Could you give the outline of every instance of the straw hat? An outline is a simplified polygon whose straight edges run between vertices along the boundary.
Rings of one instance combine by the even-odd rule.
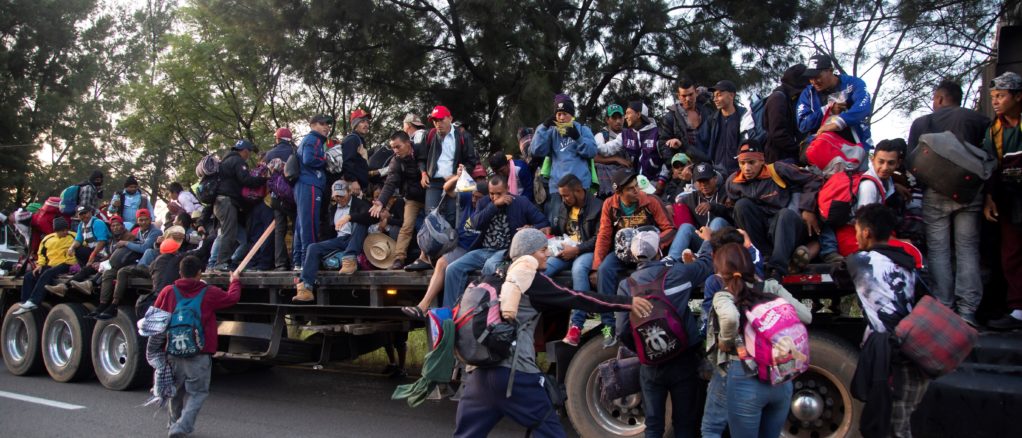
[[[372,233],[367,236],[364,242],[363,251],[368,261],[373,265],[381,269],[390,269],[396,259],[396,243],[394,239],[383,233]]]

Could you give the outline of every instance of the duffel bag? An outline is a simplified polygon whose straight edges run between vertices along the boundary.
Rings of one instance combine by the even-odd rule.
[[[978,333],[960,317],[933,297],[926,295],[916,305],[909,314],[899,322],[895,329],[895,338],[899,341],[901,353],[913,361],[925,372],[934,378],[950,373],[969,355],[978,338]]]
[[[941,132],[921,135],[917,146],[908,157],[907,163],[909,171],[922,181],[927,187],[960,203],[967,203],[975,199],[985,181],[990,178],[997,165],[997,160],[982,149],[960,141],[950,132]]]

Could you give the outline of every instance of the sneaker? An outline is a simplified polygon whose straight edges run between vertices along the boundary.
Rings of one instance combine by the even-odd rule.
[[[805,267],[809,265],[810,261],[810,253],[808,248],[804,245],[800,245],[793,251],[791,263],[797,272],[805,269]]]
[[[614,328],[608,325],[604,325],[601,331],[604,339],[603,342],[603,348],[610,348],[616,345],[617,341],[616,337],[614,333]]]
[[[310,302],[315,300],[315,297],[311,289],[303,282],[299,282],[297,285],[297,295],[291,300],[297,302]]]
[[[341,274],[347,275],[352,274],[358,270],[356,259],[352,257],[346,257],[342,259],[342,265],[339,271],[340,275]]]
[[[1022,320],[1015,318],[1012,315],[1008,314],[998,319],[988,321],[987,326],[993,329],[1000,330],[1011,330],[1022,329]]]
[[[73,281],[73,280],[69,282],[72,288],[81,292],[87,295],[91,295],[93,290],[93,283],[87,280],[85,281]]]
[[[61,284],[49,285],[45,286],[45,288],[48,292],[61,297],[65,296],[67,291],[67,285],[63,283],[59,283]]]
[[[824,262],[830,264],[838,265],[844,262],[845,258],[838,253],[830,253],[824,256],[823,257]]]
[[[222,263],[224,264],[218,264],[213,267],[213,271],[223,272],[227,272],[231,271],[230,265],[226,263]]]
[[[696,258],[696,257],[692,250],[687,248],[683,251],[683,252],[681,256],[682,262],[685,264],[689,264],[695,262]]]
[[[84,318],[89,319],[95,319],[102,313],[110,306],[110,304],[104,303],[100,303],[95,309],[84,316]]]
[[[573,346],[578,346],[579,342],[580,342],[581,328],[576,326],[570,326],[567,334],[562,341],[567,344]]]
[[[428,263],[418,258],[416,261],[404,267],[404,271],[414,272],[427,270],[432,269],[432,266]]]
[[[24,301],[26,302],[20,304],[18,309],[13,312],[12,311],[12,315],[20,315],[28,312],[32,310],[37,308],[38,306],[29,300]]]
[[[113,318],[117,315],[118,311],[117,305],[109,304],[105,309],[98,313],[95,317],[95,319],[100,320],[108,320]]]

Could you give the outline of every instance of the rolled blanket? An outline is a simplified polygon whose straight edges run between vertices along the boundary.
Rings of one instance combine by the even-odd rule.
[[[517,313],[518,307],[522,294],[530,288],[538,269],[538,261],[530,255],[526,255],[517,258],[510,266],[505,277],[505,281],[502,285],[500,296],[500,307],[502,313],[509,312],[513,315]]]
[[[174,383],[173,371],[166,356],[166,347],[167,339],[166,330],[172,314],[156,307],[150,306],[145,315],[137,324],[140,335],[148,337],[146,352],[146,360],[154,370],[153,386],[150,392],[152,396],[142,405],[147,406],[155,404],[159,407],[163,407],[175,394],[176,390]]]

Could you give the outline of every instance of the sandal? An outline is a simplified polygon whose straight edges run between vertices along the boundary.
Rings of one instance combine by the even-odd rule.
[[[419,319],[426,319],[426,313],[421,309],[417,306],[406,306],[401,308],[401,311],[408,316]]]

